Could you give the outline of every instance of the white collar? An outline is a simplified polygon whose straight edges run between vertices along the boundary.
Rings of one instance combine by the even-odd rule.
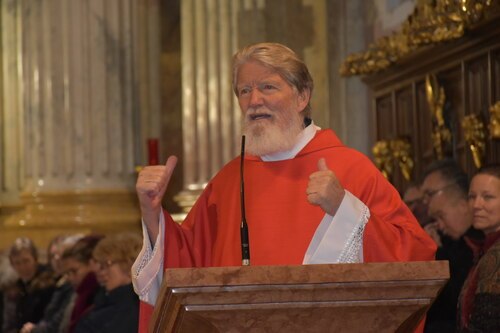
[[[259,157],[264,161],[269,162],[280,161],[292,159],[313,139],[317,131],[321,129],[321,128],[317,126],[312,122],[312,123],[299,133],[297,138],[297,142],[292,149],[282,152],[278,152],[273,154],[263,155]]]

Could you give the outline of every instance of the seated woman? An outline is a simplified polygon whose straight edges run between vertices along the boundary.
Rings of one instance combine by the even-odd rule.
[[[66,318],[62,318],[61,329],[62,331],[70,333],[74,332],[75,326],[84,315],[89,312],[100,292],[100,287],[91,266],[92,253],[97,244],[102,238],[102,236],[93,235],[89,235],[78,240],[75,245],[65,250],[62,256],[62,263],[63,269],[67,278],[72,285],[76,293],[76,296],[73,303],[68,306],[71,314],[69,320]]]
[[[38,251],[31,239],[22,237],[15,240],[9,251],[9,258],[11,265],[19,277],[17,284],[19,295],[16,302],[16,327],[19,331],[24,324],[29,322],[36,323],[42,319],[45,310],[50,301],[55,288],[55,278],[49,268],[45,265],[38,263]]]
[[[471,269],[462,289],[458,306],[458,318],[459,332],[500,332],[500,272],[498,263],[500,263],[500,165],[481,168],[472,179],[469,191],[469,204],[473,211],[473,226],[485,233],[485,240],[481,242],[467,240],[473,250],[475,258],[475,264]]]
[[[136,333],[138,330],[139,308],[139,300],[133,289],[131,282],[131,268],[142,246],[142,238],[135,234],[124,233],[110,236],[102,240],[96,247],[94,251],[94,258],[100,267],[106,292],[106,297],[100,299],[89,313],[80,320],[75,329],[75,333],[93,333],[98,332],[115,333]]]

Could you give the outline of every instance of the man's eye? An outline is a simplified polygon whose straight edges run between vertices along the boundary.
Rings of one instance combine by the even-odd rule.
[[[275,88],[273,85],[267,84],[265,86],[264,84],[264,89],[267,90],[271,90]]]
[[[243,95],[247,94],[251,91],[250,90],[249,88],[242,88],[241,90],[240,88],[239,94],[240,96]]]

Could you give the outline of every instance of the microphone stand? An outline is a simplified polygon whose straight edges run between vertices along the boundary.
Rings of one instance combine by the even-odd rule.
[[[242,138],[241,147],[240,174],[240,188],[241,220],[240,232],[241,240],[242,262],[242,266],[250,266],[250,252],[249,245],[248,226],[246,220],[245,212],[244,191],[244,179],[243,175],[244,167],[245,138],[243,134]]]

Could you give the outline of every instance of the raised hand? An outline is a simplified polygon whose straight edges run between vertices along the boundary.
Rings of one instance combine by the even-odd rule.
[[[345,191],[333,171],[329,169],[324,158],[318,160],[318,171],[312,173],[309,178],[309,182],[306,191],[308,200],[311,204],[320,206],[327,214],[334,216],[340,205],[345,194]]]
[[[139,174],[136,185],[136,189],[139,200],[141,212],[143,220],[146,225],[150,239],[154,243],[159,231],[159,217],[161,210],[161,203],[171,177],[177,162],[177,157],[174,156],[170,156],[165,165],[147,166],[142,169]]]

